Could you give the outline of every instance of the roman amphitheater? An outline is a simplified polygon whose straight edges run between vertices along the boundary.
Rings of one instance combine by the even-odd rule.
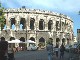
[[[70,17],[67,16],[63,14],[55,12],[43,10],[35,9],[20,8],[14,9],[15,8],[12,8],[8,9],[4,9],[5,15],[4,14],[6,21],[6,26],[5,24],[6,28],[4,29],[3,29],[0,35],[0,37],[4,37],[7,41],[10,41],[14,39],[19,39],[21,41],[25,42],[25,41],[30,39],[31,40],[35,41],[37,44],[38,45],[40,43],[42,43],[45,47],[48,40],[49,42],[49,39],[52,39],[52,43],[55,45],[58,44],[60,46],[63,42],[66,46],[66,44],[71,44],[71,41],[73,41],[73,34],[74,36],[73,29],[73,22]]]

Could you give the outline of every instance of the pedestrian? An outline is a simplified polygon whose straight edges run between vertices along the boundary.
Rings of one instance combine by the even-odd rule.
[[[3,37],[1,37],[0,44],[0,60],[7,60],[7,59],[8,53],[7,55],[8,49],[8,42],[4,40],[6,39]]]
[[[60,46],[60,59],[64,57],[64,54],[65,48],[63,44]]]
[[[58,59],[58,53],[59,49],[57,44],[55,47],[56,58],[57,57]]]
[[[8,48],[8,60],[14,60],[14,52],[12,46],[11,48],[11,43],[9,43]]]
[[[48,52],[48,60],[53,60],[53,47],[51,43],[49,42],[46,48]]]

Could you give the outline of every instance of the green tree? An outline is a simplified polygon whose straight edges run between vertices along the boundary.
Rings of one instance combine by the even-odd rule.
[[[0,5],[0,31],[4,28],[5,22],[4,11],[3,13],[4,8],[1,6],[1,2]]]

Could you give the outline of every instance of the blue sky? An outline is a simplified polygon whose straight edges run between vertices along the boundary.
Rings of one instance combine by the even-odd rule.
[[[77,35],[77,29],[80,29],[80,15],[78,13],[80,9],[80,0],[1,0],[2,6],[6,8],[19,8],[23,6],[26,6],[26,8],[31,8],[38,9],[47,10],[60,13],[67,15],[70,17],[71,17],[72,21],[73,19],[74,25],[74,29],[73,27],[74,35]]]

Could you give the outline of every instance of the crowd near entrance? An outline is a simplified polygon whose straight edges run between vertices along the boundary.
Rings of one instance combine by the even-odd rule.
[[[47,42],[51,42],[54,43],[53,38],[48,38],[51,40],[48,41],[44,39],[46,38],[42,37],[41,38],[40,37],[38,41],[39,43],[38,42],[39,47],[45,47],[47,43]],[[67,41],[65,41],[65,38],[64,38],[61,40],[63,45],[65,45],[65,42],[67,42],[68,45],[69,43],[69,39],[67,37]],[[56,45],[60,46],[60,38],[56,38],[56,43],[55,41]],[[28,41],[23,37],[22,36],[19,40],[23,42],[24,42]],[[30,37],[29,40],[36,42],[35,38],[34,37]],[[23,47],[21,46],[25,47],[25,44],[21,43],[19,43],[19,47]],[[13,37],[9,37],[11,38],[7,41],[11,41],[16,39]],[[15,43],[13,43],[13,47],[15,47]],[[4,38],[4,39],[6,38],[2,37],[0,38]]]
[[[49,38],[49,40],[48,41],[45,41],[45,38],[44,37],[42,37],[38,40],[39,43],[38,43],[38,47],[40,47],[40,48],[44,48],[48,42],[51,42],[53,44],[54,43],[53,38]],[[18,47],[19,46],[19,47],[23,47],[25,49],[24,47],[26,47],[26,44],[25,43],[18,43],[18,44],[14,43],[12,44],[13,45],[13,47],[16,47],[17,46]],[[60,47],[60,38],[56,38],[56,42],[55,43],[57,44],[55,46],[57,45],[58,47]],[[27,40],[24,37],[22,37],[19,40],[23,42],[26,42]],[[34,37],[30,37],[29,40],[36,42]],[[65,38],[62,39],[62,44],[65,45]],[[14,37],[10,37],[10,40],[9,41],[15,40],[15,38]],[[69,43],[69,41],[68,41],[69,39],[67,39],[67,43]],[[5,39],[4,37],[0,37]],[[17,45],[19,45],[17,46]]]
[[[54,43],[53,43],[53,39],[51,38],[48,39],[48,41],[45,41],[45,38],[42,37],[39,39],[39,43],[38,46],[39,46],[39,48],[41,48],[41,50],[43,49],[43,50],[45,50],[44,48],[45,48],[46,45],[47,50],[46,50],[48,52],[48,60],[50,58],[52,59],[53,55],[55,55],[57,59],[58,57],[61,57],[59,59],[63,59],[64,58],[64,54],[66,53],[64,51],[67,51],[65,50],[65,38],[63,38],[61,41],[59,38],[56,38],[56,45],[53,47],[53,45]],[[24,37],[22,37],[19,39],[20,40],[20,42],[22,42],[22,43],[17,43],[15,42],[15,43],[8,43],[8,46],[11,51],[11,47],[14,52],[23,51],[24,52],[24,51],[28,51],[26,50],[26,41]],[[33,37],[30,38],[29,40],[31,40],[31,41],[29,41],[30,42],[30,44],[28,44],[28,46],[32,46],[32,47],[27,47],[28,48],[28,50],[33,50],[32,48],[33,46],[36,46],[36,50],[37,50],[37,46],[35,45],[37,43],[35,42],[35,38]],[[15,41],[18,40],[19,40],[14,38],[14,37],[11,37],[9,41],[13,41],[14,39]],[[1,37],[1,39],[5,40],[5,38],[4,37]],[[13,55],[9,55],[9,56],[13,56],[14,59],[14,53],[12,53]],[[62,42],[62,45],[60,45],[60,42]],[[48,49],[50,49],[51,51],[53,51],[53,52],[51,52]],[[11,54],[8,52],[8,54]],[[17,44],[19,45],[17,46]],[[73,51],[72,49],[71,51]],[[37,53],[38,51],[36,51]],[[54,53],[54,51],[56,52]],[[49,54],[49,52],[51,53]],[[20,49],[20,50],[17,49]],[[32,43],[32,42],[34,42]],[[32,45],[34,45],[32,46]],[[54,49],[54,51],[53,50]],[[61,52],[59,53],[59,52]],[[67,42],[68,42],[68,41]],[[24,43],[23,42],[24,42]],[[35,49],[34,49],[35,50]],[[16,51],[15,51],[16,50]],[[70,53],[70,52],[69,52]],[[74,54],[74,53],[73,53]],[[46,55],[47,56],[47,55]],[[1,58],[1,57],[0,57]],[[71,58],[71,57],[70,58]]]

